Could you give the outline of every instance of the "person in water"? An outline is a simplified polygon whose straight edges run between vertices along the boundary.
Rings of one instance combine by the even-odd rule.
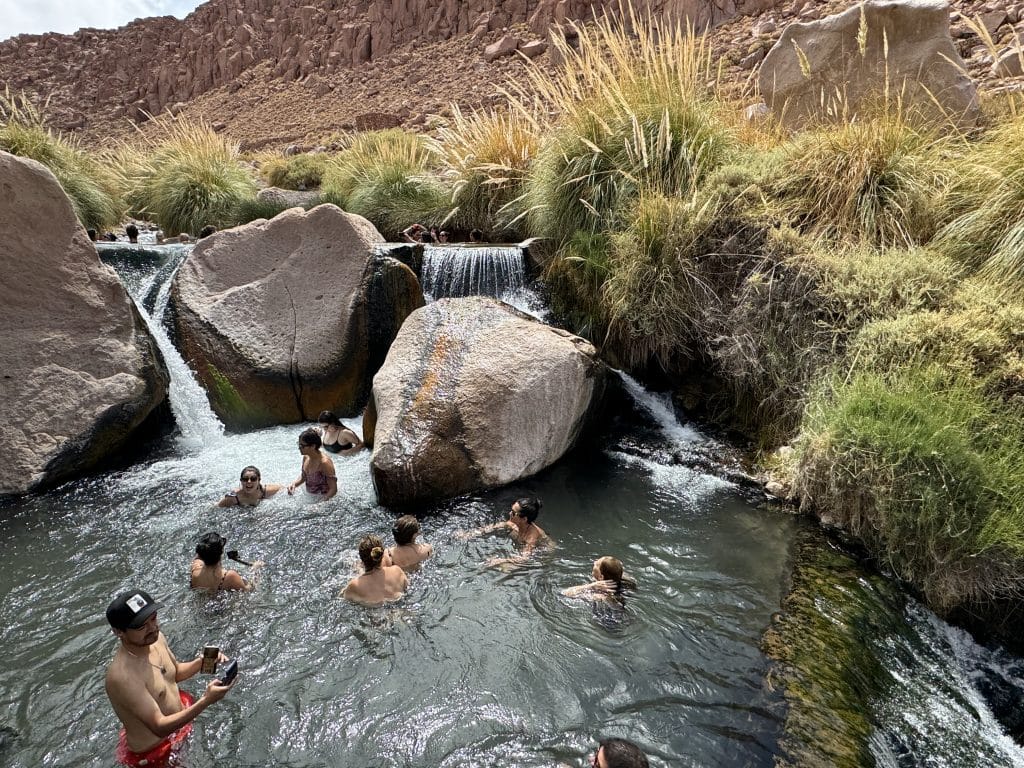
[[[125,233],[128,239],[129,243],[133,243],[133,244],[138,242],[139,231],[136,225],[130,222],[125,229]]]
[[[321,452],[322,441],[319,433],[314,428],[308,428],[299,435],[298,443],[299,451],[303,458],[300,476],[288,486],[287,491],[291,496],[299,486],[305,485],[308,493],[318,497],[318,501],[324,501],[334,497],[337,492],[337,478],[332,460]]]
[[[638,745],[631,741],[619,738],[608,738],[599,740],[597,751],[590,757],[590,765],[594,768],[649,768],[648,760]]]
[[[217,506],[222,507],[256,507],[262,500],[272,497],[283,488],[280,484],[269,483],[264,486],[261,482],[261,475],[259,469],[250,465],[243,469],[240,476],[241,487],[235,489],[225,494],[223,498],[218,502]]]
[[[204,710],[224,697],[234,684],[222,685],[218,679],[212,680],[198,700],[178,688],[177,684],[194,676],[201,669],[201,654],[191,661],[179,662],[169,648],[158,622],[157,612],[162,606],[141,590],[135,589],[121,594],[110,603],[106,611],[107,620],[120,643],[106,674],[105,688],[114,711],[123,726],[115,754],[122,765],[154,767],[168,765],[192,729],[192,721]],[[221,654],[219,661],[228,661],[227,657]]]
[[[407,589],[408,579],[403,569],[396,565],[384,564],[385,550],[380,539],[374,535],[367,535],[360,541],[358,551],[366,572],[349,581],[341,596],[350,601],[368,605],[377,605],[399,599]]]
[[[195,548],[196,556],[191,565],[190,572],[190,588],[195,589],[205,589],[213,591],[224,590],[239,590],[250,591],[256,587],[260,568],[264,565],[263,561],[252,562],[252,576],[250,580],[244,579],[237,570],[225,570],[222,561],[226,540],[217,532],[210,532],[201,537]]]
[[[510,510],[509,519],[467,532],[460,534],[459,538],[465,539],[498,531],[508,531],[520,548],[519,554],[509,558],[491,558],[484,563],[489,567],[515,565],[525,562],[539,545],[550,545],[551,539],[535,522],[543,503],[537,497],[523,497],[514,502]]]
[[[358,453],[364,446],[362,441],[351,428],[347,427],[333,412],[325,410],[318,415],[318,426],[322,440],[322,446],[325,451],[336,454],[347,455]]]
[[[385,554],[384,565],[397,565],[405,571],[418,569],[420,563],[429,558],[433,552],[432,545],[425,543],[417,543],[415,539],[420,530],[420,524],[414,515],[404,515],[397,519],[392,530],[396,545],[388,549]]]
[[[592,581],[586,584],[570,587],[562,591],[564,596],[600,601],[616,600],[621,602],[623,592],[626,587],[635,588],[635,581],[624,573],[624,567],[620,559],[610,556],[603,556],[594,561],[592,569]]]

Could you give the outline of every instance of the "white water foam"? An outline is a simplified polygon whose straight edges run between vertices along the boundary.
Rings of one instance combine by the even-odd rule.
[[[421,275],[422,290],[429,301],[441,298],[475,296],[486,296],[498,298],[507,293],[524,289],[526,280],[524,255],[520,246],[428,245],[424,247]]]
[[[638,381],[622,371],[616,371],[622,380],[625,387],[636,403],[642,408],[655,420],[665,437],[673,446],[680,447],[692,446],[693,444],[706,442],[707,438],[691,427],[679,423],[672,405],[670,395],[653,393],[644,388]]]

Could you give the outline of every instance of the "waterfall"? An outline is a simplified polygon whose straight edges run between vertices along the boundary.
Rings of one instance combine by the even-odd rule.
[[[637,404],[647,412],[658,425],[663,435],[673,446],[680,447],[689,446],[704,439],[699,433],[690,427],[680,424],[677,418],[669,395],[652,393],[643,387],[638,381],[622,371],[616,371],[620,377],[627,391]]]
[[[223,425],[211,409],[206,393],[170,339],[164,322],[173,278],[193,245],[170,245],[142,248],[135,246],[99,247],[101,257],[117,271],[128,292],[138,307],[163,356],[170,375],[169,399],[171,408],[180,433],[178,441],[184,449],[200,449],[222,438],[224,430]]]
[[[501,298],[508,294],[522,291],[526,285],[525,262],[523,251],[518,245],[484,246],[458,244],[454,245],[428,245],[424,247],[421,282],[424,293],[428,301],[442,298],[474,296],[486,296]]]

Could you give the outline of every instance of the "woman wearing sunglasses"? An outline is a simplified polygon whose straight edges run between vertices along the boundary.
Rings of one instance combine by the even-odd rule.
[[[321,451],[322,441],[320,434],[314,428],[308,428],[299,435],[298,448],[303,458],[299,477],[288,486],[287,491],[290,496],[301,486],[305,485],[306,491],[318,502],[333,498],[338,491],[336,471],[332,460]]]
[[[283,488],[280,484],[269,483],[264,486],[261,482],[261,477],[259,469],[253,466],[247,466],[242,471],[240,477],[241,487],[225,494],[223,498],[218,502],[217,507],[233,507],[238,506],[255,507],[263,500],[271,497]]]

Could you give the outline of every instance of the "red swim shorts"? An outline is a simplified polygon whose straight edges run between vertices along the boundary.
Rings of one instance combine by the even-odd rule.
[[[192,730],[193,724],[189,722],[146,752],[140,753],[133,752],[128,748],[125,730],[121,730],[115,756],[121,764],[132,767],[147,768],[161,768],[170,765],[170,761]],[[181,703],[185,707],[191,706],[194,702],[194,698],[184,691],[179,691]]]

